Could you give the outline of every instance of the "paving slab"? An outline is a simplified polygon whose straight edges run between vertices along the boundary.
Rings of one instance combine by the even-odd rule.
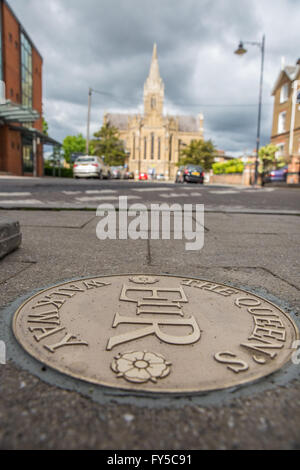
[[[300,241],[300,217],[290,216],[267,215],[269,216],[261,215],[261,216],[250,214],[219,214],[217,217],[216,214],[206,213],[205,216],[205,223],[208,229],[215,230],[219,233],[225,232],[230,233],[234,232],[239,233],[245,233],[252,234],[256,233],[275,234],[284,234],[288,236],[297,236]]]
[[[245,217],[236,215],[231,223],[231,217],[210,214],[205,221],[209,230],[205,235],[205,245],[201,252],[185,252],[185,241],[109,240],[102,242],[96,238],[97,219],[89,213],[82,214],[78,223],[69,218],[69,227],[59,225],[62,221],[58,212],[55,216],[45,213],[49,226],[40,226],[40,214],[30,213],[30,225],[24,225],[22,246],[0,262],[0,340],[7,342],[7,364],[0,367],[0,449],[7,449],[170,449],[300,449],[300,366],[290,364],[278,373],[251,385],[220,393],[214,393],[203,396],[153,398],[145,395],[137,396],[72,380],[47,368],[37,361],[32,360],[15,342],[10,327],[12,316],[18,306],[29,296],[43,288],[68,280],[84,277],[124,273],[170,274],[197,277],[242,288],[268,299],[286,311],[299,326],[299,283],[295,278],[299,264],[299,256],[290,238],[285,239],[284,224],[285,217],[270,219],[251,215],[251,233],[244,232]],[[286,233],[297,237],[297,220],[293,218],[286,226]],[[26,221],[27,211],[20,211],[20,220]]]
[[[70,211],[40,211],[0,211],[0,217],[15,217],[19,222],[22,227],[30,226],[43,227],[54,227],[77,228],[82,228],[95,217],[95,213],[91,212],[84,212],[78,211],[74,212]]]

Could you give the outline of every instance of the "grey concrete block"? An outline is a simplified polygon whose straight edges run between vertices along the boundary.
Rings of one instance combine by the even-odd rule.
[[[8,218],[4,217],[0,217],[0,260],[5,256],[11,252],[15,250],[20,246],[22,239],[22,235],[20,229],[20,225],[18,221]]]

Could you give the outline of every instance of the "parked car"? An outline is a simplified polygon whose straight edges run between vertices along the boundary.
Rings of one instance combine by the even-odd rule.
[[[288,166],[285,166],[285,167],[271,171],[270,173],[266,175],[265,180],[265,182],[286,182],[288,171]]]
[[[204,184],[204,178],[205,176],[203,168],[201,166],[191,165],[185,165],[187,166],[180,167],[177,173],[176,178],[176,183],[183,183],[187,182],[194,183]]]
[[[75,179],[84,178],[89,178],[110,179],[110,168],[106,165],[101,157],[95,156],[84,156],[78,158],[75,163],[73,167],[73,175]]]
[[[132,172],[126,171],[124,175],[124,179],[130,180],[134,180],[135,178],[134,172]]]
[[[124,167],[120,166],[113,166],[115,167],[111,167],[111,177],[114,179],[126,179],[126,171]]]
[[[163,174],[158,174],[156,179],[159,181],[166,181],[166,178],[164,174],[162,173]]]
[[[111,167],[111,178],[116,179],[121,179],[121,172],[119,167]]]
[[[146,173],[140,173],[139,176],[139,180],[142,181],[148,181],[148,174]]]

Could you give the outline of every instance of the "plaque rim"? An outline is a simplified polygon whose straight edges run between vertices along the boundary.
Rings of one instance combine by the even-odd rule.
[[[86,281],[101,278],[109,278],[131,276],[152,276],[187,279],[198,281],[213,282],[223,287],[232,288],[253,296],[268,303],[280,311],[291,324],[295,334],[295,341],[300,340],[300,328],[292,317],[274,302],[246,289],[233,285],[194,276],[187,276],[171,274],[143,273],[126,273],[99,275],[96,274],[92,276],[73,278],[49,286],[40,290],[26,299],[21,304],[13,314],[11,326],[14,338],[22,349],[22,351],[32,359],[36,360],[40,364],[49,368],[52,372],[60,374],[69,379],[78,380],[84,383],[108,389],[112,391],[117,391],[130,392],[134,395],[146,393],[153,396],[164,395],[171,396],[198,395],[216,392],[223,392],[227,390],[239,388],[259,382],[282,370],[289,363],[294,352],[292,348],[285,361],[282,362],[280,366],[276,367],[266,374],[262,375],[257,372],[249,379],[242,379],[236,384],[228,383],[224,382],[223,387],[197,388],[184,389],[181,387],[169,389],[168,388],[155,390],[150,389],[143,385],[138,389],[125,382],[117,386],[105,381],[99,381],[86,378],[80,374],[72,373],[65,367],[54,367],[50,361],[43,360],[34,352],[32,347],[29,348],[25,347],[17,332],[16,323],[21,310],[29,302],[38,296],[54,288],[66,285],[71,282]]]

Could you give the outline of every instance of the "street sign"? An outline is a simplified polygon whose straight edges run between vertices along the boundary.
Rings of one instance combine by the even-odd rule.
[[[269,375],[283,366],[291,359],[293,342],[298,339],[298,330],[290,316],[268,300],[238,288],[204,280],[175,276],[142,274],[138,275],[127,274],[81,279],[63,283],[36,294],[22,305],[14,315],[13,330],[18,341],[29,354],[51,368],[77,379],[100,385],[137,392],[166,393],[181,394],[225,389],[252,382]]]

